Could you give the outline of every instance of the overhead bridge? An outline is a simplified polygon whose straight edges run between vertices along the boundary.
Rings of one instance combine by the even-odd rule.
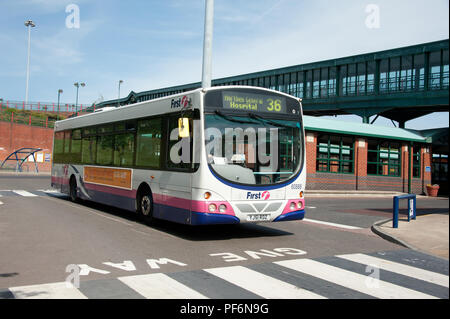
[[[376,116],[372,122],[381,116],[398,122],[400,127],[405,127],[405,122],[434,112],[449,111],[449,39],[383,51],[270,70],[213,80],[212,86],[231,85],[247,85],[268,88],[284,92],[303,99],[304,113],[315,116],[352,114],[361,116],[364,123],[369,123],[372,116]],[[154,99],[195,89],[201,87],[201,82],[136,93],[132,91],[126,98],[99,103],[97,107],[125,105]]]

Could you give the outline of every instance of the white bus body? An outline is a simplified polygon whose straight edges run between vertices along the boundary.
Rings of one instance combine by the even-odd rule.
[[[306,162],[301,103],[294,97],[275,91],[253,87],[229,86],[197,90],[59,121],[55,124],[54,157],[52,169],[52,187],[71,196],[72,200],[79,198],[138,212],[148,221],[154,218],[192,225],[246,223],[284,221],[303,219],[305,206],[303,195],[306,177]],[[208,154],[205,131],[213,123],[220,127],[216,131],[227,132],[225,126],[230,125],[235,128],[255,126],[258,142],[256,149],[248,146],[249,142],[238,144],[233,141],[234,155],[218,157]],[[269,165],[247,163],[247,159],[261,147],[271,143],[266,138],[270,128],[274,133],[283,132],[283,140],[276,145],[282,145],[279,158],[281,168],[275,169]],[[176,144],[180,147],[185,139],[169,141],[175,119],[189,117],[191,133],[188,139],[191,155],[188,163],[177,164],[169,161],[171,152],[178,155]],[[278,113],[258,113],[255,109],[271,104],[266,108]],[[215,112],[211,107],[222,102]],[[245,150],[239,153],[239,147]]]

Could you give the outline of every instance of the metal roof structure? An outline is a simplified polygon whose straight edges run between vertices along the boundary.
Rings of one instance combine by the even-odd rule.
[[[434,112],[449,112],[449,39],[377,52],[281,68],[217,79],[212,82],[212,86],[235,85],[243,85],[263,87],[287,93],[303,99],[304,114],[317,116],[328,115],[354,114],[362,117],[364,123],[370,123],[370,116],[376,116],[372,123],[380,116],[399,122],[399,127],[404,127],[406,121]],[[136,93],[132,91],[127,97],[100,103],[95,107],[126,105],[189,91],[200,87],[202,83],[198,82]]]
[[[304,122],[305,130],[310,131],[314,131],[325,132],[333,134],[345,134],[357,136],[379,138],[393,140],[398,140],[415,142],[428,143],[429,141],[426,136],[423,136],[420,131],[414,131],[401,128],[380,126],[376,125],[352,122],[329,119],[323,119],[318,117],[308,116],[304,115]]]

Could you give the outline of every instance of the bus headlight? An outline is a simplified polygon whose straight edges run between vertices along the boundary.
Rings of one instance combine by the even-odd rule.
[[[226,212],[227,206],[223,204],[222,203],[219,207],[219,212],[224,213]]]
[[[296,209],[296,205],[295,202],[291,202],[290,206],[290,210],[295,210]]]
[[[208,208],[210,212],[215,212],[217,210],[217,206],[214,204],[209,204]]]
[[[303,202],[299,201],[297,204],[298,209],[303,209]]]

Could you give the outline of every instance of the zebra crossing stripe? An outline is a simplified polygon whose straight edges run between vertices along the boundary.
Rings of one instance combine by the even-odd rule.
[[[426,270],[415,267],[394,262],[362,254],[350,254],[348,255],[338,255],[337,257],[351,261],[368,265],[372,265],[382,269],[404,275],[405,274],[411,277],[449,288],[449,277],[445,275],[440,274]]]
[[[273,263],[301,272],[340,285],[378,298],[389,299],[435,299],[436,297],[426,294],[417,291],[380,280],[374,281],[370,281],[374,278],[349,271],[309,259],[298,259],[294,260],[290,260],[277,262]]]
[[[173,279],[168,276],[161,273],[154,274],[133,276],[131,276],[118,278],[118,279],[141,295],[148,299],[207,299],[207,297]]]
[[[27,197],[38,197],[38,195],[36,195],[24,190],[13,190],[13,192],[19,195]]]
[[[227,267],[207,269],[205,271],[252,292],[262,297],[269,299],[327,299],[322,296],[295,286],[285,282],[241,266],[230,266],[232,267]]]
[[[54,283],[39,285],[15,287],[9,289],[13,294],[15,298],[20,299],[86,299],[88,298],[84,295],[77,289],[69,283],[63,282],[58,283]]]

